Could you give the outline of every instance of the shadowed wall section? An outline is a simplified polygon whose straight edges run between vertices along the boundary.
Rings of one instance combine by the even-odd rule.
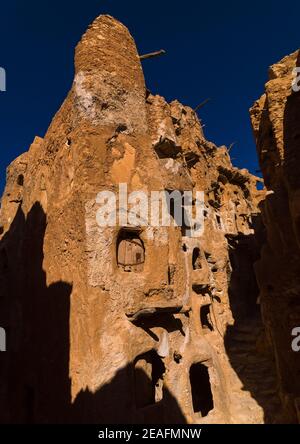
[[[281,400],[287,422],[299,422],[300,373],[300,355],[292,350],[291,343],[293,338],[291,333],[294,328],[300,325],[300,305],[299,290],[300,286],[299,221],[300,209],[299,204],[300,188],[299,173],[300,93],[292,89],[293,73],[294,68],[299,67],[299,51],[296,51],[269,68],[269,79],[265,86],[265,92],[250,110],[259,160],[268,191],[265,201],[261,206],[263,222],[266,229],[266,236],[263,246],[260,259],[256,265],[256,273],[260,291],[263,319],[266,327],[268,340],[274,350]]]

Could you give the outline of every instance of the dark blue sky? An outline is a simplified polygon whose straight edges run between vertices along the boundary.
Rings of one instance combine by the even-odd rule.
[[[241,1],[153,0],[149,1],[93,0],[78,1],[60,0],[27,1],[12,0],[1,4],[0,31],[0,67],[5,67],[7,74],[7,92],[0,94],[0,143],[1,151],[0,174],[0,193],[4,183],[6,166],[18,155],[27,150],[35,135],[43,136],[51,120],[67,93],[72,83],[74,47],[91,21],[100,13],[109,13],[123,22],[130,30],[136,41],[140,54],[163,48],[167,51],[167,56],[143,62],[147,86],[152,92],[162,94],[168,101],[176,98],[185,104],[194,107],[208,96],[212,99],[199,113],[205,126],[206,137],[219,145],[237,142],[231,153],[235,165],[249,168],[253,173],[258,167],[248,113],[248,109],[256,98],[262,93],[268,66],[299,47],[299,29],[300,3],[296,1]]]

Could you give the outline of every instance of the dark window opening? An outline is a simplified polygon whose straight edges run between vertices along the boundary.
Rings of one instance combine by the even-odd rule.
[[[203,418],[214,408],[208,368],[204,365],[200,363],[196,363],[191,366],[190,371],[190,380],[192,396],[193,409],[195,413],[200,413]]]
[[[24,178],[23,174],[20,174],[17,179],[17,183],[19,186],[23,186],[24,184]]]
[[[221,217],[218,215],[216,215],[217,225],[218,223],[219,228],[221,228]]]
[[[184,156],[186,164],[188,167],[189,168],[193,168],[199,160],[200,156],[197,154],[191,151],[192,152],[188,152],[184,154],[186,155]]]
[[[200,269],[202,268],[201,263],[200,249],[197,247],[193,250],[192,260],[193,270]]]
[[[181,362],[182,356],[179,352],[175,351],[174,350],[173,356],[174,360],[178,365]]]
[[[160,402],[163,396],[163,379],[165,371],[165,367],[162,361],[158,355],[154,350],[152,350],[138,357],[135,363],[135,399],[137,408],[141,408]]]
[[[207,292],[209,291],[209,285],[207,284],[192,284],[192,290],[197,294],[203,295]]]
[[[121,133],[126,131],[127,129],[127,125],[123,123],[119,125],[117,126],[119,127],[117,127],[115,132],[117,133]]]
[[[182,246],[182,250],[185,252],[187,252],[187,248],[186,244],[183,244]]]
[[[154,147],[155,151],[160,159],[164,159],[171,158],[176,159],[181,151],[181,148],[178,146],[176,144],[173,140],[169,139],[166,137],[161,137],[159,142]]]
[[[117,262],[119,266],[128,272],[133,271],[143,271],[143,268],[145,260],[145,252],[144,245],[137,232],[129,230],[123,229],[120,233],[118,238],[117,245]]]
[[[184,222],[183,196],[181,191],[175,190],[165,190],[165,192],[166,202],[169,213],[177,225],[178,226],[182,226]]]
[[[174,221],[174,225],[180,227],[183,237],[187,235],[191,227],[189,220],[189,215],[184,206],[192,207],[192,200],[187,201],[187,197],[185,200],[183,193],[178,190],[165,190],[165,194],[167,207],[170,215]]]
[[[201,323],[204,333],[206,333],[210,331],[213,331],[213,328],[211,320],[210,310],[210,306],[209,304],[200,307],[200,317]]]

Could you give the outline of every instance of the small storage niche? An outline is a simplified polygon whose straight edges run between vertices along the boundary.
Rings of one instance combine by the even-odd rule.
[[[152,350],[137,357],[134,367],[135,385],[135,399],[137,408],[142,408],[160,402],[163,396],[163,379],[165,371],[165,367],[161,359],[155,351]]]
[[[200,249],[197,247],[196,246],[193,250],[192,261],[192,265],[194,270],[200,269],[202,268],[201,264],[201,260]]]
[[[143,271],[145,259],[145,250],[144,245],[137,231],[130,230],[126,229],[122,229],[119,234],[117,241],[117,260],[118,266],[122,269],[127,272],[139,272]]]
[[[207,332],[213,331],[213,326],[211,320],[211,314],[210,309],[211,305],[209,304],[208,304],[200,307],[200,320],[203,331],[204,334],[209,333]]]
[[[207,416],[210,411],[214,409],[213,399],[210,380],[209,376],[208,367],[201,363],[194,363],[190,368],[190,380],[192,399],[193,409],[194,413],[198,413],[203,417]]]

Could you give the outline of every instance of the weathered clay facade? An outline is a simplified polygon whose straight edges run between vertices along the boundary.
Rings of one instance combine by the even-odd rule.
[[[1,280],[0,323],[8,332],[8,352],[1,356],[1,422],[194,423],[258,423],[275,421],[281,414],[272,355],[269,350],[260,318],[253,264],[259,257],[259,245],[263,236],[258,206],[266,191],[257,191],[259,179],[232,166],[226,147],[217,147],[205,139],[199,119],[193,110],[175,101],[170,103],[146,90],[142,69],[134,41],[125,27],[110,16],[100,16],[89,28],[76,48],[74,84],[65,101],[53,120],[45,137],[35,139],[29,150],[9,165],[1,210]],[[122,225],[101,228],[97,222],[97,194],[105,189],[118,193],[120,183],[127,184],[128,191],[204,190],[205,194],[204,231],[202,237],[189,237],[184,227],[153,227]]]

